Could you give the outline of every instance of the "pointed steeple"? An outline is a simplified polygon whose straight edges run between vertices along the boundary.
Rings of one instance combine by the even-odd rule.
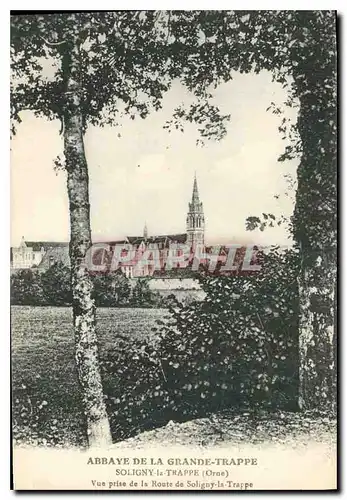
[[[148,239],[148,232],[147,223],[145,222],[143,233],[143,235],[144,239]]]
[[[193,188],[192,199],[192,204],[199,203],[199,195],[197,181],[196,173],[195,171],[194,178]]]
[[[196,174],[195,172],[193,186],[192,201],[187,205],[189,206],[187,216],[186,222],[187,232],[187,243],[191,245],[192,247],[198,244],[204,244],[204,239],[205,221],[203,209],[203,204],[200,200],[199,196],[197,180]]]

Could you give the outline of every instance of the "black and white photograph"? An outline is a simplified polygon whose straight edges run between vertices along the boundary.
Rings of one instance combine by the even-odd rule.
[[[87,11],[10,12],[11,113],[10,170],[11,223],[10,266],[11,342],[11,429],[13,490],[188,491],[337,490],[337,53],[338,14],[332,10],[99,10]]]

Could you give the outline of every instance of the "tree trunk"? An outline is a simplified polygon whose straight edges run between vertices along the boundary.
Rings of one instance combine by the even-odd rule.
[[[298,64],[293,74],[300,103],[298,125],[302,146],[302,155],[298,171],[298,185],[296,197],[296,205],[293,220],[294,236],[300,244],[302,264],[299,280],[300,324],[299,328],[300,368],[300,391],[299,404],[301,408],[336,411],[336,285],[337,263],[337,154],[336,133],[337,127],[336,104],[336,55],[334,51],[334,29],[330,32],[332,39],[324,44],[318,35],[322,33],[318,30],[317,40],[306,50],[305,59]],[[317,72],[317,61],[323,61],[323,65]]]
[[[65,68],[66,86],[66,100],[64,112],[64,150],[66,162],[68,195],[70,215],[70,245],[69,250],[71,266],[72,291],[73,299],[73,316],[75,340],[75,359],[79,381],[82,389],[84,410],[87,424],[87,438],[89,446],[109,446],[112,442],[109,423],[103,393],[99,362],[96,329],[95,305],[91,295],[92,291],[92,282],[85,261],[86,252],[91,246],[89,187],[88,171],[83,142],[83,117],[81,111],[81,106],[79,54],[76,46],[71,46],[66,52]]]
[[[336,412],[336,335],[335,312],[336,262],[327,262],[318,256],[314,265],[303,269],[299,282],[300,320],[299,343],[300,362],[299,373],[299,405],[301,409],[317,409]]]

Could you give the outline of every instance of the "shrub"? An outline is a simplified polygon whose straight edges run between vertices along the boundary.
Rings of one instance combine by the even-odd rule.
[[[59,262],[53,265],[43,273],[41,275],[41,280],[43,292],[46,304],[49,305],[64,306],[71,305],[72,301],[72,293],[71,286],[70,269]]]
[[[94,286],[93,295],[97,307],[111,307],[128,305],[131,289],[128,279],[120,272],[113,273],[102,275],[96,275],[92,277]]]
[[[22,270],[15,273],[11,276],[11,303],[15,305],[36,305],[69,306],[72,302],[71,280],[70,275],[70,269],[60,262],[57,262],[44,272],[34,271],[30,269]],[[159,294],[151,290],[148,283],[148,279],[137,279],[132,291],[130,281],[120,271],[112,273],[92,276],[94,286],[93,295],[97,307],[122,307],[126,306],[139,307],[159,307],[164,305]]]
[[[183,308],[178,302],[172,307],[173,325],[163,325],[158,349],[163,357],[169,382],[174,389],[177,411],[182,414],[197,414],[225,406],[276,407],[295,408],[298,385],[298,299],[296,277],[296,253],[287,251],[283,256],[274,250],[270,255],[264,256],[261,271],[253,275],[225,277],[201,277],[201,283],[207,299]]]
[[[11,296],[11,304],[26,305],[40,305],[45,303],[44,295],[42,287],[41,278],[38,272],[29,269],[25,269],[17,272],[11,276],[10,290]]]
[[[102,359],[101,365],[105,395],[110,417],[110,423],[113,434],[116,439],[124,439],[138,432],[165,424],[170,418],[170,393],[164,385],[165,380],[163,376],[160,359],[153,343],[148,339],[144,341],[134,340],[130,343],[128,338],[119,336],[117,343]]]
[[[259,273],[248,276],[218,277],[200,277],[201,283],[206,295],[205,300],[184,306],[178,302],[174,296],[170,297],[171,320],[159,322],[155,329],[156,337],[152,341],[130,343],[125,339],[120,339],[116,348],[104,359],[103,368],[106,392],[113,430],[118,438],[123,438],[137,431],[157,426],[171,419],[184,420],[225,408],[273,408],[296,409],[298,382],[298,301],[296,281],[296,255],[293,251],[282,255],[275,251],[265,257],[262,269]]]
[[[160,307],[164,304],[159,293],[150,289],[149,282],[149,278],[136,278],[130,301],[131,305],[138,307]]]

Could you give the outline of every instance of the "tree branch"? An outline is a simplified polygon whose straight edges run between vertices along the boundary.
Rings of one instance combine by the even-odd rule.
[[[64,40],[60,42],[50,42],[41,36],[39,37],[49,46],[59,46],[65,43],[67,42]]]

